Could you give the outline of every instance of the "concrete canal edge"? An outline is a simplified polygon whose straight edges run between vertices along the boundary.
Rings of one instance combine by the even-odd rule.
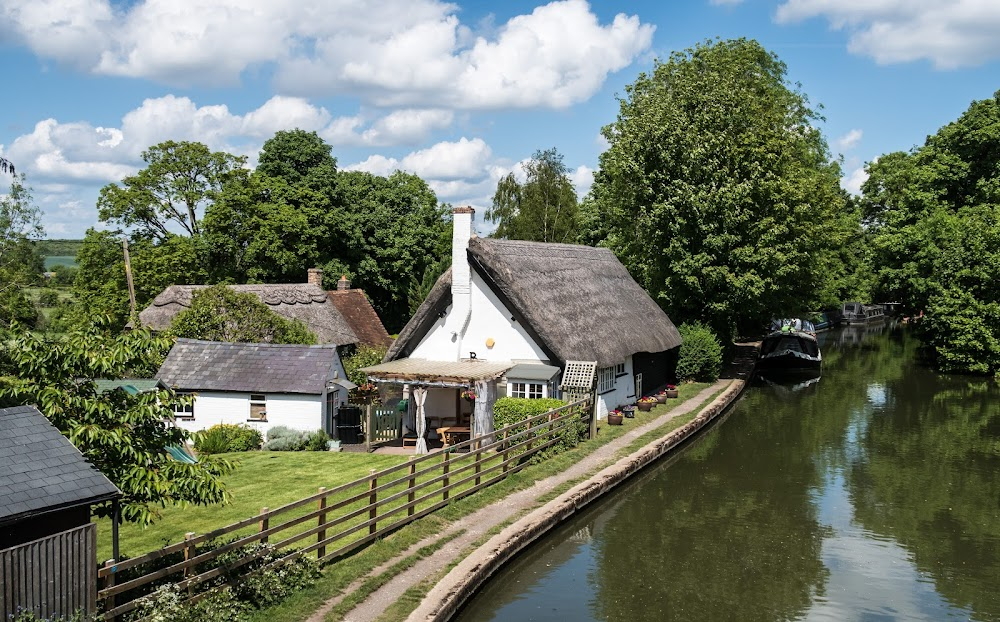
[[[434,586],[408,618],[408,622],[445,622],[451,619],[465,602],[496,572],[518,553],[653,462],[667,455],[686,440],[696,434],[720,415],[740,396],[747,382],[736,378],[730,385],[692,420],[626,457],[622,458],[543,506],[538,508],[504,529],[470,554]]]

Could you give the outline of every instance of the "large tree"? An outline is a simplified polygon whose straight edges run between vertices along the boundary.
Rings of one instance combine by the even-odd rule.
[[[573,242],[577,236],[577,196],[562,157],[555,148],[536,151],[532,158],[521,165],[526,178],[524,183],[519,182],[513,172],[500,179],[492,203],[492,207],[486,211],[486,219],[498,224],[494,234],[501,238],[547,242]]]
[[[190,307],[177,315],[172,322],[171,330],[176,336],[213,341],[252,343],[302,344],[316,344],[316,338],[301,321],[286,319],[276,314],[254,294],[237,292],[224,285],[216,285],[194,293]]]
[[[881,157],[868,166],[869,177],[863,187],[863,207],[872,240],[875,287],[880,296],[902,302],[909,311],[925,310],[924,338],[941,370],[992,374],[1000,370],[1000,290],[996,287],[1000,268],[1000,119],[1000,90],[991,98],[974,102],[963,115],[928,138],[924,145],[907,153],[896,152]]]
[[[146,524],[155,519],[159,508],[172,503],[211,504],[225,501],[227,497],[221,478],[234,467],[228,462],[203,455],[197,464],[187,464],[171,459],[166,447],[186,442],[190,435],[181,428],[170,424],[176,398],[166,390],[131,396],[123,391],[99,392],[92,379],[148,376],[155,372],[170,346],[170,339],[140,330],[116,335],[98,327],[85,331],[72,333],[57,341],[47,342],[22,330],[0,334],[0,407],[33,404],[103,473],[123,492],[122,513],[124,520]],[[107,515],[110,508],[100,508],[97,513]]]
[[[203,143],[167,141],[151,147],[141,154],[147,166],[134,175],[124,178],[121,184],[112,183],[102,188],[98,201],[99,216],[101,221],[135,229],[138,234],[162,241],[173,233],[180,232],[190,236],[199,235],[201,212],[230,178],[244,174],[244,158],[221,152],[212,152]]]
[[[0,324],[9,326],[13,321],[32,326],[38,319],[37,311],[31,301],[24,295],[23,288],[37,281],[43,270],[43,260],[37,250],[36,242],[43,234],[38,207],[34,203],[30,188],[26,186],[26,177],[22,174],[13,177],[9,191],[0,197]]]
[[[601,155],[588,209],[596,211],[582,219],[600,229],[583,235],[611,247],[641,284],[677,321],[704,319],[726,338],[737,332],[755,332],[771,315],[811,309],[836,301],[842,268],[835,252],[860,228],[847,209],[839,184],[841,172],[816,124],[821,118],[809,107],[807,97],[786,79],[786,65],[754,40],[711,41],[675,54],[627,87],[616,121],[602,129],[610,147]]]

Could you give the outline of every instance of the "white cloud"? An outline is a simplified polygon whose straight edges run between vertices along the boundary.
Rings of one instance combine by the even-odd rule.
[[[463,137],[458,142],[440,142],[428,148],[414,152],[404,157],[401,163],[402,168],[424,178],[439,179],[455,179],[481,176],[492,155],[490,147],[480,138],[469,140]]]
[[[361,115],[336,118],[319,134],[334,146],[386,146],[415,144],[425,139],[435,131],[449,127],[454,119],[454,112],[450,110],[436,109],[399,109],[372,121]]]
[[[856,196],[861,194],[861,187],[868,178],[868,174],[863,166],[853,169],[850,174],[841,179],[841,186],[843,189]]]
[[[841,152],[849,151],[857,146],[860,142],[863,136],[863,131],[859,129],[852,129],[844,135],[836,139],[834,142],[835,147]]]
[[[588,99],[602,86],[608,74],[625,67],[650,48],[655,27],[622,13],[602,25],[585,0],[557,0],[495,27],[482,27],[478,35],[458,19],[459,6],[438,0],[386,0],[376,3],[357,0],[329,3],[322,0],[141,0],[129,5],[112,5],[110,0],[8,0],[0,10],[0,32],[28,46],[36,55],[99,74],[134,77],[179,85],[233,85],[247,72],[273,68],[276,85],[282,93],[304,95],[350,93],[378,106],[443,108],[564,107]]]
[[[578,198],[582,199],[589,191],[593,183],[595,170],[585,165],[580,165],[574,170],[570,172],[569,177],[575,188]]]
[[[979,64],[1000,57],[1000,37],[995,36],[1000,27],[1000,3],[995,0],[786,0],[777,8],[776,19],[779,23],[791,23],[817,17],[825,18],[835,30],[846,30],[849,34],[848,49],[854,53],[871,56],[881,65],[925,59],[942,69]]]

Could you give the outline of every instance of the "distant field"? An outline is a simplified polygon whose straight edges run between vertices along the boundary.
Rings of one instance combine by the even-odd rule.
[[[53,255],[44,257],[45,270],[51,270],[54,266],[59,265],[74,267],[76,266],[76,258],[72,255]]]

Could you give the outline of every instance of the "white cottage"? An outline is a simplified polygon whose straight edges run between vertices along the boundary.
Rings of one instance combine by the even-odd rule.
[[[443,275],[390,348],[382,364],[366,369],[372,379],[427,388],[423,406],[428,417],[446,424],[467,421],[473,407],[460,397],[463,388],[476,391],[475,415],[490,413],[487,421],[472,420],[473,434],[492,431],[492,404],[497,395],[533,398],[559,397],[560,372],[568,360],[597,362],[598,417],[602,417],[612,408],[633,402],[642,394],[666,386],[672,372],[673,351],[682,339],[667,315],[633,279],[609,249],[575,245],[478,238],[472,235],[473,208],[454,208],[452,268]]]
[[[201,430],[220,423],[248,425],[265,434],[270,427],[281,425],[304,431],[323,430],[333,436],[336,409],[347,403],[349,390],[355,386],[348,381],[335,345],[291,345],[213,342],[181,338],[176,342],[156,375],[158,379],[178,393],[194,396],[191,403],[178,409],[175,415],[177,425],[189,430]]]

